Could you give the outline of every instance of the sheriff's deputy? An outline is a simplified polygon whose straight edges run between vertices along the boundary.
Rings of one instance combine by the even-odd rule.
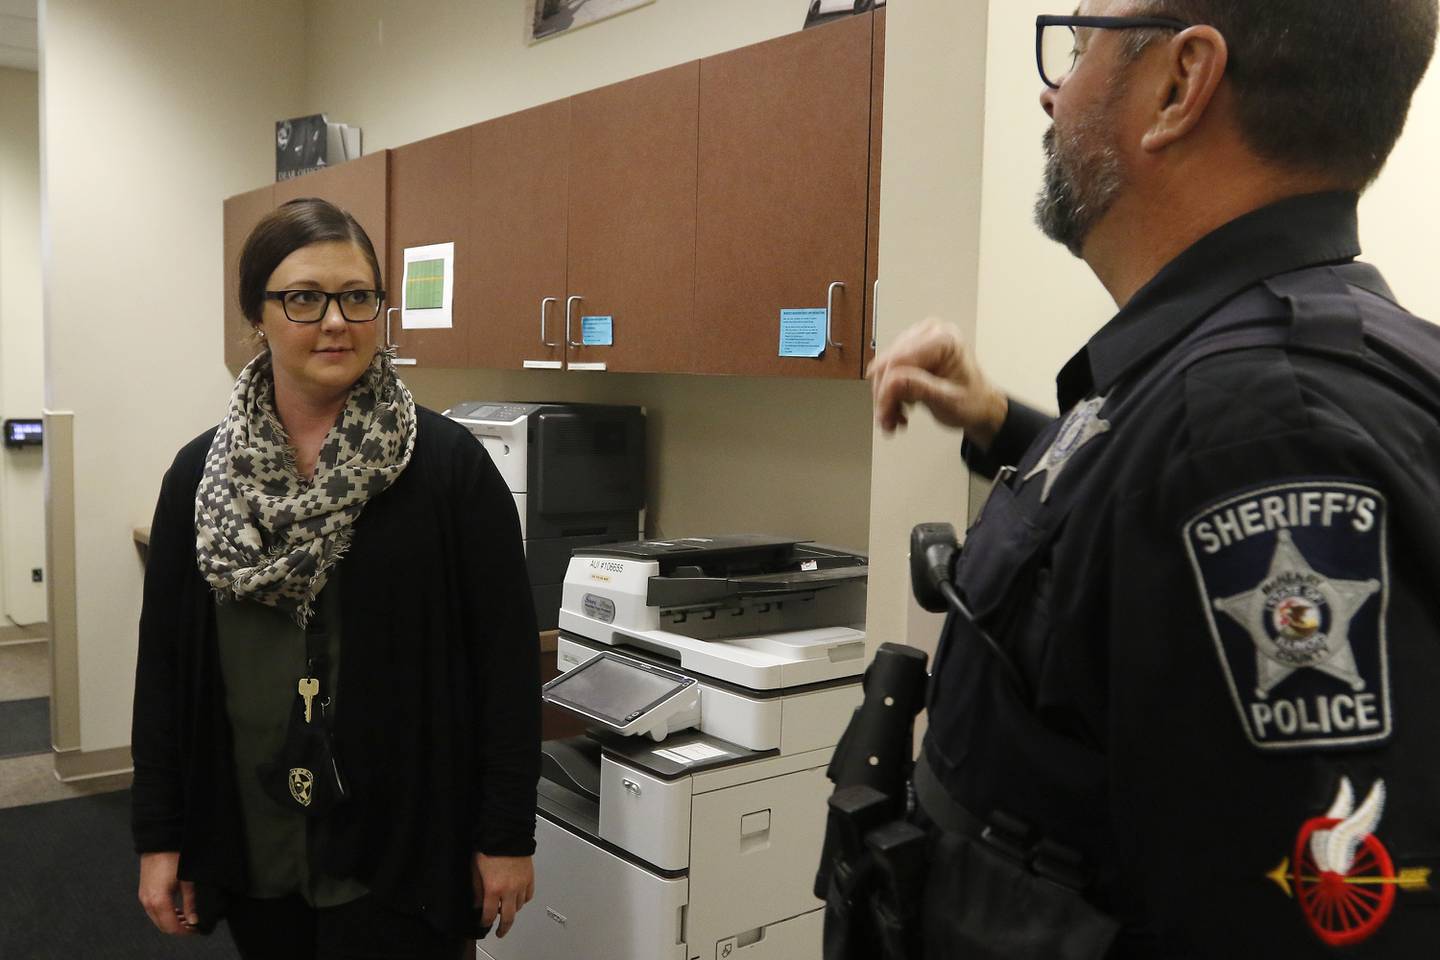
[[[1087,262],[1120,310],[1058,374],[1059,420],[1009,399],[983,375],[954,327],[930,320],[905,333],[871,370],[878,423],[893,431],[917,402],[966,434],[965,463],[996,483],[953,572],[968,615],[951,615],[934,665],[927,736],[914,780],[923,822],[937,838],[924,906],[926,957],[1392,957],[1432,955],[1440,934],[1440,668],[1440,331],[1403,311],[1377,270],[1358,262],[1356,202],[1390,155],[1435,45],[1436,0],[1085,0],[1076,14],[1039,20],[1048,170],[1036,213],[1043,231]],[[1419,222],[1415,243],[1437,229]]]

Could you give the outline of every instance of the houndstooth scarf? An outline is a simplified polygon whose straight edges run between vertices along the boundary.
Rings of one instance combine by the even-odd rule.
[[[273,374],[268,350],[245,366],[234,386],[226,419],[218,429],[208,453],[195,504],[198,567],[221,603],[231,597],[251,599],[287,613],[303,628],[331,569],[349,547],[352,527],[369,498],[387,489],[408,465],[414,448],[416,416],[412,395],[396,376],[388,355],[381,351],[351,390],[347,402],[320,450],[312,483],[296,473],[293,450],[274,408]]]

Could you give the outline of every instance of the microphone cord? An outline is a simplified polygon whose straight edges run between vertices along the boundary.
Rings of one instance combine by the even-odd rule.
[[[947,579],[940,579],[938,586],[950,606],[972,626],[997,659],[1014,690],[1024,703],[1029,703],[1028,688],[1013,661],[988,631],[983,628],[960,596],[952,583]]]

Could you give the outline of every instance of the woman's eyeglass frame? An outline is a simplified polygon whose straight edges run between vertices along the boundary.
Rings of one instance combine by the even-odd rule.
[[[1051,89],[1058,90],[1061,83],[1075,67],[1073,60],[1071,67],[1059,81],[1052,81],[1045,70],[1044,43],[1044,30],[1049,27],[1068,27],[1073,34],[1076,27],[1112,30],[1145,29],[1167,29],[1182,31],[1195,25],[1171,18],[1150,16],[1132,16],[1124,17],[1039,15],[1036,20],[1036,55],[1037,69],[1044,84]]]
[[[366,323],[376,321],[384,304],[386,294],[385,290],[364,288],[331,292],[315,289],[300,288],[264,292],[264,299],[278,301],[288,321],[294,323],[307,325],[322,322],[327,315],[333,301],[339,308],[342,319],[348,323]],[[290,314],[290,305],[287,300],[288,295],[304,293],[323,296],[325,301],[317,317],[309,320],[297,319]],[[371,293],[375,294],[375,309],[371,316],[359,319],[353,318],[346,312],[346,305],[340,298],[348,294]]]

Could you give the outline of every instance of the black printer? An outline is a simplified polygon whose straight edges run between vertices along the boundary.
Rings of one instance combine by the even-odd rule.
[[[464,426],[483,443],[515,498],[540,630],[555,629],[566,568],[575,548],[635,540],[642,536],[645,499],[645,413],[642,407],[616,405],[469,401],[455,405],[444,413]]]

